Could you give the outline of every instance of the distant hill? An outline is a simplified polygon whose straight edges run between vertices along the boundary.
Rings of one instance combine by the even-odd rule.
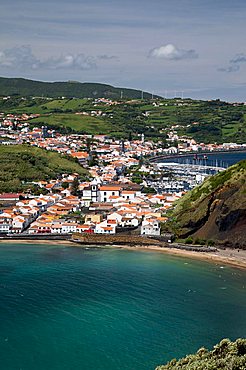
[[[1,165],[0,180],[0,192],[15,192],[24,190],[26,187],[25,183],[34,181],[54,179],[58,176],[65,173],[68,174],[77,173],[83,177],[87,174],[87,171],[80,166],[72,157],[63,156],[58,153],[44,150],[39,148],[26,145],[12,145],[8,146],[0,145],[0,161]]]
[[[194,241],[196,238],[218,241],[226,245],[230,246],[246,248],[246,160],[243,160],[224,171],[214,176],[207,178],[202,185],[198,186],[181,198],[172,214],[171,221],[171,227],[178,237],[183,238],[192,237]]]
[[[0,77],[0,95],[9,96],[16,95],[25,96],[42,96],[55,98],[64,96],[69,98],[73,97],[80,98],[97,98],[101,97],[118,99],[121,97],[133,99],[138,99],[142,97],[142,91],[133,89],[121,88],[117,88],[109,85],[97,83],[82,83],[74,81],[62,82],[45,82],[30,80],[22,78],[6,78]],[[143,92],[143,97],[146,99],[153,97],[149,92]],[[159,96],[154,95],[155,98]]]

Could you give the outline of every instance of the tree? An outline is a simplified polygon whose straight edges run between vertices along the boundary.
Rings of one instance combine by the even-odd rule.
[[[78,178],[76,176],[72,183],[71,188],[71,194],[75,196],[78,194],[79,182]]]

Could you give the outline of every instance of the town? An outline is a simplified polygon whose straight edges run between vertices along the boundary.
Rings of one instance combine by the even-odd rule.
[[[65,174],[47,181],[43,179],[32,183],[39,188],[39,194],[20,192],[16,193],[6,192],[0,195],[1,212],[0,217],[0,233],[10,235],[19,234],[28,235],[41,234],[66,235],[71,233],[110,234],[122,233],[131,231],[139,235],[161,236],[163,225],[168,219],[168,212],[179,198],[210,175],[224,169],[223,167],[209,167],[204,163],[196,162],[191,165],[183,165],[175,163],[156,163],[156,158],[174,155],[197,153],[207,159],[202,153],[226,150],[245,149],[246,145],[233,143],[215,144],[204,144],[184,135],[179,135],[177,131],[177,125],[173,125],[167,130],[165,147],[162,140],[155,141],[145,137],[144,133],[139,134],[137,138],[117,139],[105,134],[84,134],[74,133],[64,134],[53,128],[29,125],[32,119],[39,118],[40,114],[10,114],[0,113],[0,144],[4,146],[26,145],[60,153],[62,155],[68,155],[73,158],[89,172],[87,178],[81,178],[78,173]],[[106,99],[95,99],[94,104],[117,105],[119,102]],[[95,110],[77,113],[82,115],[101,116],[102,111]],[[153,106],[158,104],[154,101]]]

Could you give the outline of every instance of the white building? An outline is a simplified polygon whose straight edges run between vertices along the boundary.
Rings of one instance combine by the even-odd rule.
[[[142,222],[141,231],[141,235],[154,235],[159,236],[160,234],[160,225],[158,220],[145,220]]]
[[[121,186],[113,185],[104,185],[100,187],[99,194],[99,201],[102,202],[112,202],[114,196],[118,197],[120,196]]]
[[[94,232],[94,233],[99,234],[115,234],[116,232],[116,224],[112,225],[108,225],[107,221],[104,221],[96,225]]]

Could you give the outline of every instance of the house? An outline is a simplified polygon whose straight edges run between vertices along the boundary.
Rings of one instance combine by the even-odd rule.
[[[133,200],[136,196],[136,191],[132,190],[122,190],[121,195],[122,198],[126,200]]]
[[[0,221],[0,233],[9,233],[12,227],[12,220],[10,219],[1,218]]]
[[[11,233],[21,233],[24,229],[29,223],[28,218],[26,218],[22,216],[17,216],[13,218],[12,224],[12,228]]]
[[[68,223],[62,223],[62,233],[65,234],[74,232],[74,234],[77,230],[77,226],[79,226],[75,223],[71,222],[66,222]]]
[[[97,223],[94,232],[94,233],[99,234],[115,234],[116,232],[116,223],[112,225],[109,225],[107,221],[104,221],[98,224]]]
[[[81,224],[83,225],[77,225],[76,232],[79,233],[88,232],[93,233],[93,228],[92,230],[91,225],[85,224]]]
[[[57,222],[56,223],[52,223],[51,228],[51,233],[54,234],[61,234],[62,232],[62,224]]]
[[[11,193],[2,193],[4,194],[0,194],[0,202],[5,201],[9,201],[13,202],[14,201],[18,201],[20,198],[21,194]]]
[[[141,231],[141,235],[153,235],[160,236],[160,224],[158,220],[152,219],[147,219],[149,220],[145,220],[142,222]]]
[[[85,216],[85,224],[94,223],[98,223],[102,222],[102,214],[96,213],[90,213]]]
[[[121,186],[117,185],[103,185],[100,187],[99,194],[99,201],[104,202],[112,202],[112,199],[110,199],[111,196],[115,196],[119,197],[120,196]]]

